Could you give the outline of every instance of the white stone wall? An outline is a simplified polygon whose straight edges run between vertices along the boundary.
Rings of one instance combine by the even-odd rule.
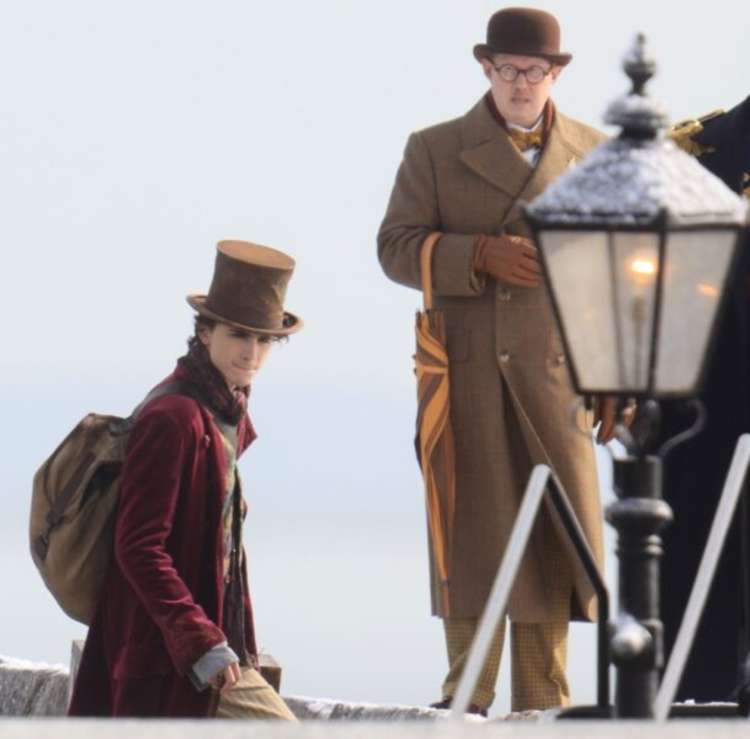
[[[61,665],[50,665],[0,656],[0,716],[64,716],[66,712],[70,679],[68,669]],[[447,712],[422,707],[390,706],[362,703],[348,703],[340,701],[296,696],[284,697],[291,709],[300,720],[397,721],[418,721],[431,720],[447,715]],[[482,722],[486,719],[471,716],[471,721]]]
[[[50,665],[0,656],[0,716],[60,716],[65,715],[68,699],[69,674],[67,668],[61,665]]]

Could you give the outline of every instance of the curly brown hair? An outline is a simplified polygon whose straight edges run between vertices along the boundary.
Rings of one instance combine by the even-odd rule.
[[[191,341],[198,338],[199,331],[202,327],[210,331],[220,322],[220,321],[207,317],[197,312],[194,317],[194,335],[188,340]],[[287,342],[289,338],[287,335],[263,334],[256,334],[259,336],[264,338],[268,341],[275,343]],[[247,333],[251,334],[256,333],[248,329]]]

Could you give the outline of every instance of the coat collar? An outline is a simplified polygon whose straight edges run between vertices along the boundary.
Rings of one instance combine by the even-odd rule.
[[[246,412],[240,420],[238,427],[238,442],[237,457],[257,438],[257,434],[255,430],[249,415]],[[218,427],[214,421],[214,413],[208,405],[195,399],[205,419],[209,421],[211,426],[215,428],[216,434],[220,433]],[[185,382],[189,381],[187,373],[178,365],[171,374],[163,382],[181,381]]]
[[[484,180],[514,199],[525,200],[533,197],[544,189],[551,173],[559,174],[581,157],[581,152],[571,141],[570,119],[557,111],[547,141],[536,166],[532,167],[513,144],[507,132],[494,119],[483,98],[463,117],[461,130],[462,142],[461,161]]]
[[[494,119],[482,97],[478,102],[464,117],[462,123],[462,150],[460,154],[461,161],[483,179],[512,197],[521,191],[534,170],[514,145],[505,129]]]

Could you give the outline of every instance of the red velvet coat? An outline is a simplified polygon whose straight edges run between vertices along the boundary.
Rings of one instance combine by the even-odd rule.
[[[223,537],[221,513],[225,489],[226,460],[220,433],[207,410],[190,397],[170,394],[151,401],[142,411],[130,435],[121,484],[120,503],[115,526],[114,557],[96,616],[89,630],[68,714],[80,716],[174,716],[197,717],[211,715],[216,707],[215,690],[197,691],[187,676],[193,664],[212,647],[226,639],[221,629],[223,610]],[[245,585],[244,594],[248,653],[256,655],[250,598]],[[256,437],[247,416],[240,425],[238,456]],[[179,368],[165,382],[184,377]]]

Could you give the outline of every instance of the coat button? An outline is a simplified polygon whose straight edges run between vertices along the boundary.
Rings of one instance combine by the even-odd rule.
[[[506,302],[511,300],[511,291],[500,287],[497,291],[497,298],[498,300]]]
[[[499,354],[499,360],[504,363],[507,363],[510,359],[510,354],[506,351],[504,351]]]
[[[566,358],[564,354],[557,354],[555,357],[555,363],[558,365],[564,365],[566,362]]]

